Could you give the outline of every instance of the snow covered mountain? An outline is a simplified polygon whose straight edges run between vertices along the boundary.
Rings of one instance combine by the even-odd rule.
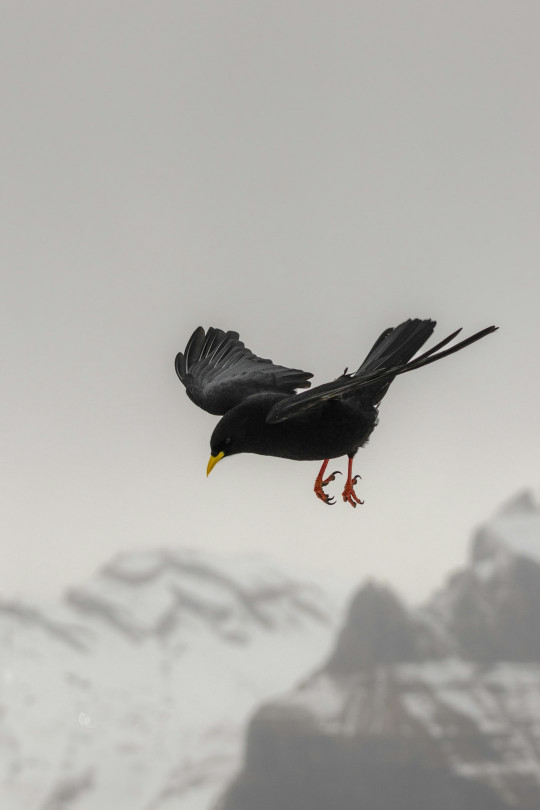
[[[468,566],[454,574],[426,605],[409,610],[389,589],[368,582],[354,597],[332,653],[320,670],[282,698],[267,703],[254,715],[247,732],[244,767],[218,804],[220,810],[385,810],[534,810],[540,807],[540,506],[526,493],[515,499],[474,535]]]
[[[250,712],[263,700],[290,687],[300,675],[320,661],[330,641],[336,612],[319,588],[288,577],[259,558],[224,557],[187,551],[155,551],[119,556],[84,587],[72,589],[61,604],[46,608],[0,601],[0,808],[15,810],[207,810],[239,765],[242,726]]]

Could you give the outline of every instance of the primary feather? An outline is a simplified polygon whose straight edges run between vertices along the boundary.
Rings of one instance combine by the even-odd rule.
[[[222,415],[250,396],[263,392],[293,394],[297,388],[309,388],[312,374],[301,370],[273,364],[271,360],[259,357],[245,347],[237,332],[218,329],[210,327],[207,332],[199,326],[192,335],[183,354],[179,352],[175,361],[176,372],[186,389],[187,394],[196,405],[213,414]]]

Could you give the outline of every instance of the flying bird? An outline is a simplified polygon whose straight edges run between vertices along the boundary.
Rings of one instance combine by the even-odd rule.
[[[348,472],[342,499],[354,507],[361,501],[354,490],[360,475],[353,476],[353,459],[359,448],[365,445],[378,422],[379,405],[395,377],[441,359],[468,346],[495,331],[498,327],[490,326],[450,347],[444,348],[460,333],[460,328],[418,357],[414,356],[433,333],[436,324],[434,320],[410,319],[395,327],[387,329],[380,336],[357,371],[344,374],[329,382],[310,389],[312,373],[275,364],[256,355],[244,346],[237,332],[210,327],[206,332],[200,325],[188,341],[185,351],[176,355],[175,368],[190,400],[209,413],[221,416],[210,438],[211,455],[207,468],[207,476],[222,458],[240,453],[253,453],[296,460],[323,461],[314,486],[315,495],[326,504],[336,503],[325,491],[325,487],[341,472],[336,471],[325,477],[328,460],[348,455]]]

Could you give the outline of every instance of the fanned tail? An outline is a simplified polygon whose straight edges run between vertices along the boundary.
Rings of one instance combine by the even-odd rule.
[[[435,326],[435,321],[408,321],[392,330],[387,330],[378,340],[364,362],[355,374],[350,377],[350,391],[356,388],[353,381],[357,379],[358,387],[366,392],[375,404],[380,402],[394,378],[399,375],[422,367],[457,352],[497,330],[498,326],[489,326],[445,350],[440,351],[461,332],[461,328],[452,333],[427,351],[415,358],[410,360],[431,334]]]
[[[311,410],[334,398],[360,397],[369,405],[377,406],[385,394],[394,378],[399,375],[422,367],[459,351],[497,330],[498,326],[490,326],[448,348],[444,349],[459,333],[462,329],[457,330],[424,353],[413,359],[414,355],[433,331],[435,325],[433,321],[416,319],[405,322],[394,329],[385,331],[376,342],[361,366],[354,374],[345,374],[333,381],[316,387],[307,392],[299,394],[275,405],[266,417],[269,423],[277,423],[289,419],[303,416]]]
[[[402,368],[418,351],[431,336],[437,323],[430,319],[410,319],[393,328],[386,329],[380,336],[357,371],[351,375],[351,379],[368,377],[395,368]],[[374,404],[379,403],[387,391],[394,377],[386,376],[380,380],[376,375],[373,384],[363,390],[363,394]],[[440,347],[436,346],[430,353]]]

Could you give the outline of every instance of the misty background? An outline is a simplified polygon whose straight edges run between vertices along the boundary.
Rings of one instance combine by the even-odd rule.
[[[540,605],[539,506],[528,490],[537,489],[540,424],[540,228],[539,3],[529,0],[243,2],[0,0],[0,413],[0,523],[0,796],[8,810],[99,810],[109,804],[152,810],[216,810],[237,810],[287,802],[271,790],[311,790],[310,810],[338,805],[323,789],[364,790],[381,802],[381,785],[396,785],[397,807],[471,807],[482,810],[537,807],[539,792],[540,643],[536,641]],[[461,326],[464,337],[494,323],[499,331],[460,353],[395,381],[380,408],[380,425],[354,463],[363,505],[354,510],[341,501],[342,478],[327,487],[338,503],[328,509],[312,493],[319,465],[245,455],[227,459],[206,479],[210,435],[217,420],[190,403],[172,365],[197,325],[233,329],[257,355],[315,373],[314,385],[358,367],[380,332],[412,316],[438,320],[434,343]],[[383,782],[374,769],[338,771],[372,743],[382,733]],[[401,751],[431,773],[409,781],[429,794],[403,791],[388,769],[403,762]],[[302,775],[305,715],[315,732],[307,746],[337,771]],[[301,775],[300,786],[287,783],[290,772]],[[330,468],[346,471],[345,457]]]
[[[467,531],[518,488],[536,481],[540,424],[538,358],[540,112],[537,2],[312,2],[3,3],[0,35],[2,204],[2,560],[0,590],[8,594],[55,595],[118,550],[157,544],[268,551],[288,564],[307,565],[353,582],[369,571],[397,585],[413,600],[424,595],[442,572],[463,559]],[[314,372],[317,384],[358,365],[379,333],[408,317],[435,317],[440,338],[462,325],[465,335],[495,322],[501,331],[455,357],[396,381],[382,406],[380,426],[356,462],[364,508],[324,507],[311,493],[317,465],[245,456],[227,461],[206,481],[205,472],[214,418],[191,405],[173,371],[173,359],[198,324],[236,330],[255,353]]]

